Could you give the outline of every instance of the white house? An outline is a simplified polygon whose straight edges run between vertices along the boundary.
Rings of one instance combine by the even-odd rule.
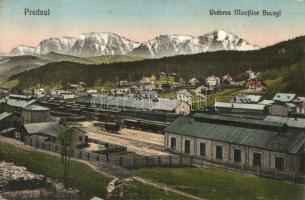
[[[119,83],[120,86],[128,86],[129,84],[127,80],[121,80]]]
[[[88,89],[87,92],[87,94],[98,94],[98,91],[95,89]]]
[[[192,96],[186,89],[182,89],[180,90],[176,93],[177,97],[177,100],[180,101],[186,102],[190,105],[192,105]]]
[[[212,87],[220,84],[220,78],[216,76],[212,75],[214,76],[210,76],[206,78],[206,83],[210,86]]]
[[[250,79],[252,80],[248,80],[245,86],[247,88],[247,92],[263,92],[267,91],[267,87],[264,81],[257,79]]]
[[[147,84],[152,83],[152,84],[155,82],[151,81],[152,80],[148,77],[143,77],[141,81],[140,79],[140,83],[145,84]]]
[[[300,114],[305,114],[305,97],[298,97],[292,101],[295,103],[296,107],[296,112]]]
[[[296,106],[293,102],[294,99],[296,99],[296,94],[284,93],[276,93],[274,97],[273,98],[274,103],[270,106],[269,111],[269,112],[271,115],[287,117],[290,113],[295,112],[296,112]]]
[[[228,75],[230,74],[225,74],[222,78],[222,82],[226,84],[230,84],[233,80],[232,76]]]
[[[257,73],[253,71],[250,69],[247,71],[246,72],[247,76],[248,74],[248,80],[255,79],[257,78]]]
[[[283,103],[287,103],[291,102],[296,98],[296,94],[288,93],[276,93],[274,97],[273,98],[274,101],[282,102]]]
[[[191,78],[188,82],[188,84],[192,86],[197,86],[195,85],[199,84],[199,80],[195,77]]]

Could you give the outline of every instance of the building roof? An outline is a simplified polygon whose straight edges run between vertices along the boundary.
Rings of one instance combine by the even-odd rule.
[[[76,102],[78,103],[82,103],[91,104],[92,106],[96,106],[97,108],[102,105],[102,106],[106,106],[110,108],[120,108],[118,109],[127,108],[137,109],[148,110],[155,110],[172,111],[175,109],[178,104],[178,100],[166,99],[161,98],[157,101],[153,101],[152,99],[145,99],[143,98],[141,99],[129,97],[120,97],[105,95],[100,95],[95,97],[91,97],[87,95],[86,96],[82,96],[78,98]]]
[[[262,129],[272,130],[275,129],[280,129],[284,127],[285,125],[285,123],[277,122],[272,122],[255,119],[251,119],[233,116],[219,115],[214,115],[202,113],[196,113],[193,115],[194,119],[195,119],[199,121],[211,121],[214,123],[228,124],[232,125],[236,124],[240,126],[249,127],[253,127],[258,126]]]
[[[39,133],[55,137],[59,136],[58,135],[58,129],[60,126],[58,122],[44,122],[42,123],[33,123],[25,124],[24,126],[27,132],[31,135],[35,134],[39,134]]]
[[[150,97],[154,98],[159,96],[157,91],[151,90],[145,90],[140,92],[141,94],[141,96],[146,97]]]
[[[4,112],[0,114],[0,120],[2,120],[12,115],[12,113]]]
[[[266,130],[262,129],[258,126],[251,128],[235,125],[215,123],[212,121],[200,121],[195,119],[191,117],[180,117],[177,119],[165,129],[166,132],[175,134],[188,136],[200,138],[228,143],[241,145],[270,150],[280,152],[296,154],[305,142],[305,134],[303,130],[295,129],[287,129],[283,132],[278,131],[274,130]]]
[[[264,119],[264,121],[273,122],[278,122],[287,124],[290,127],[301,128],[305,128],[305,119],[301,118],[292,118],[276,116],[266,116]]]
[[[47,111],[50,109],[42,106],[31,104],[33,105],[30,105],[26,107],[25,106],[25,110],[34,111]]]
[[[262,98],[262,96],[258,95],[250,95],[242,94],[238,94],[233,97],[232,102],[250,103],[253,102],[251,103],[256,103],[260,101]]]
[[[178,91],[177,90],[177,94],[181,94],[187,96],[192,96],[186,89],[182,89]]]
[[[98,197],[94,197],[89,200],[103,200],[103,199]]]
[[[250,80],[246,83],[246,87],[250,87],[248,86],[255,87],[263,87],[264,86],[265,88],[266,84],[265,85],[264,81],[256,79],[252,79]]]
[[[273,98],[274,101],[278,101],[287,103],[292,101],[296,96],[296,94],[288,93],[276,93],[274,97]]]
[[[219,79],[221,78],[214,75],[208,77],[207,76],[206,81],[213,81],[217,79],[217,80],[221,80]]]
[[[188,82],[190,84],[195,84],[199,83],[199,80],[195,77],[191,78]]]
[[[274,100],[264,100],[260,102],[259,103],[259,104],[264,105],[272,105],[274,102]]]
[[[1,103],[5,103],[11,106],[15,107],[19,107],[24,108],[36,102],[36,99],[28,100],[18,99],[10,98],[4,98],[6,99],[2,99],[1,102]]]
[[[257,104],[238,103],[222,102],[217,102],[213,105],[217,108],[234,108],[239,109],[256,110],[263,110],[265,109],[265,105]]]
[[[259,102],[262,98],[262,96],[258,95],[247,95],[247,96],[251,101],[252,102]]]
[[[73,94],[63,94],[61,95],[63,99],[74,99],[77,97]]]
[[[15,94],[11,94],[10,93],[9,98],[24,99],[28,99],[28,100],[33,98],[33,96],[31,95],[23,95]]]

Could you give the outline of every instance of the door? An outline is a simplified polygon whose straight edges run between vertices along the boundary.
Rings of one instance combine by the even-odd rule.
[[[300,154],[300,173],[303,173],[304,175],[305,171],[305,153],[301,153],[303,154]]]

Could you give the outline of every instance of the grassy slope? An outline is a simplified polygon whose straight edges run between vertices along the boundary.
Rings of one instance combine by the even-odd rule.
[[[18,165],[27,167],[27,169],[35,173],[42,174],[46,176],[56,180],[63,181],[63,173],[60,157],[48,155],[40,152],[33,152],[20,149],[4,143],[0,143],[0,159],[8,162],[12,162]],[[69,179],[69,183],[70,187],[77,188],[82,192],[82,199],[88,199],[94,196],[106,198],[106,188],[110,180],[110,179],[98,173],[93,170],[88,166],[82,163],[74,161],[71,161],[71,165]],[[122,199],[126,200],[147,199],[158,199],[169,200],[174,199],[178,200],[187,199],[175,194],[164,191],[151,186],[145,185],[136,181],[132,181],[127,183],[127,191],[124,192],[124,196]],[[112,200],[121,198],[109,198]]]
[[[101,64],[103,63],[108,64],[113,63],[126,62],[130,62],[144,60],[142,59],[144,58],[135,56],[119,55],[115,55],[113,56],[101,56],[89,57],[85,58],[88,59],[97,64]]]
[[[39,57],[50,62],[60,62],[65,61],[78,63],[85,64],[107,64],[112,63],[125,62],[138,61],[144,59],[140,57],[122,55],[118,55],[110,56],[112,55],[106,56],[84,57],[80,57],[69,55],[54,53],[48,53],[50,54],[40,55]]]
[[[15,164],[27,167],[31,172],[42,174],[53,179],[63,182],[63,171],[61,163],[61,158],[59,157],[47,155],[43,153],[27,151],[13,147],[13,146],[2,143],[0,143],[0,160],[4,160],[10,162],[14,162]],[[105,197],[106,195],[106,188],[110,180],[109,178],[105,177],[94,171],[88,166],[79,162],[71,161],[69,180],[69,186],[71,187],[78,188],[82,193],[83,191],[83,196],[88,197],[96,195],[98,196]]]
[[[260,74],[260,77],[265,80],[266,84],[267,84],[268,90],[267,94],[265,96],[266,98],[270,98],[274,96],[276,92],[286,92],[295,93],[301,96],[305,95],[305,63],[298,63],[281,68],[267,71]]]
[[[199,168],[151,168],[147,169],[141,169],[135,170],[136,174],[145,178],[172,186],[184,191],[200,197],[211,199],[230,199],[234,200],[245,199],[261,199],[296,200],[305,198],[304,192],[304,188],[298,185],[291,183],[263,178],[244,175],[236,172],[228,172],[222,169],[217,169],[213,168],[209,169]]]
[[[181,196],[180,196],[171,192],[163,191],[154,187],[147,185],[145,185],[139,182],[135,181],[131,182],[129,182],[127,186],[128,190],[128,191],[123,197],[123,198],[112,197],[112,199],[110,196],[109,200],[189,200],[191,199]]]
[[[82,58],[74,56],[61,54],[55,53],[48,53],[50,54],[40,55],[38,57],[49,62],[59,62],[66,61],[79,63],[84,64],[95,64],[94,62],[89,59],[85,58]]]
[[[16,87],[16,80],[5,81],[11,76],[23,72],[30,69],[38,68],[42,65],[49,63],[66,62],[76,63],[88,65],[91,64],[106,64],[124,62],[140,61],[144,59],[140,57],[123,55],[107,56],[85,57],[84,58],[75,56],[55,53],[50,53],[45,55],[33,56],[18,56],[7,58],[10,61],[1,64],[1,60],[6,60],[6,57],[0,58],[0,82],[7,81],[0,85],[0,86],[4,88],[10,89]],[[59,86],[59,83],[54,84]]]

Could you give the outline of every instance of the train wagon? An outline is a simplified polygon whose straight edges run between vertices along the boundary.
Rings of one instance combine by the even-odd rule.
[[[115,122],[105,122],[104,127],[105,130],[109,132],[115,133],[119,133],[117,132],[120,131],[121,127],[120,127],[119,123]]]
[[[167,124],[162,122],[151,121],[147,120],[139,120],[139,128],[142,130],[147,131],[151,131],[157,133],[164,133],[164,129],[166,128]]]
[[[125,119],[124,122],[125,127],[133,129],[139,129],[145,131],[149,131],[157,133],[164,133],[164,130],[168,123],[153,121],[147,120],[129,119]]]
[[[124,123],[125,127],[133,129],[135,129],[139,128],[139,120],[131,119],[124,119]]]

